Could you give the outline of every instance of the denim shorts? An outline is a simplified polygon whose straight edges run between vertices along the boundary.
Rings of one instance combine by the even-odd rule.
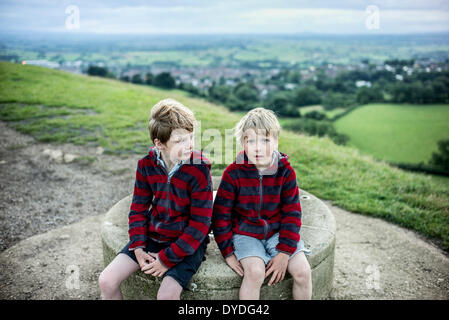
[[[180,262],[171,268],[164,274],[162,278],[169,276],[173,278],[182,286],[184,290],[190,291],[189,286],[190,281],[193,276],[199,268],[202,262],[206,259],[205,254],[209,241],[209,237],[208,235],[200,245],[193,255],[187,256]],[[171,243],[159,243],[148,238],[146,247],[143,251],[148,252],[157,253],[162,250],[171,245]],[[129,246],[131,242],[129,242],[119,253],[125,254],[138,263],[137,259],[133,250],[131,251],[129,250]]]
[[[268,239],[264,240],[260,240],[256,238],[248,236],[237,234],[233,234],[234,253],[236,257],[239,261],[244,258],[251,257],[260,257],[265,263],[266,266],[272,258],[276,256],[279,252],[276,248],[276,246],[279,242],[279,233],[275,233],[273,236]],[[302,238],[298,243],[297,249],[290,257],[290,259],[299,252],[303,251],[306,255],[310,255],[311,250],[305,248]]]

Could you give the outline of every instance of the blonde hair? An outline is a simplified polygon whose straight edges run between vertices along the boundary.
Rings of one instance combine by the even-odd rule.
[[[148,127],[151,141],[154,143],[154,139],[159,139],[164,144],[169,140],[173,130],[179,128],[184,129],[190,132],[193,132],[195,123],[195,118],[193,112],[188,108],[179,102],[173,99],[164,99],[155,104],[151,110]]]
[[[243,145],[245,136],[245,132],[249,129],[252,129],[256,131],[256,133],[261,130],[265,131],[267,136],[271,134],[274,138],[278,139],[280,131],[280,125],[278,120],[274,112],[270,110],[263,108],[256,108],[251,110],[244,116],[241,119],[238,123],[235,128],[235,135],[238,141]]]

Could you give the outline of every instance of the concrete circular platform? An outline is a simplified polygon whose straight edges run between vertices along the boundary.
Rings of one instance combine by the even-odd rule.
[[[312,299],[323,299],[327,298],[332,288],[333,282],[334,254],[335,245],[336,223],[333,215],[329,208],[319,199],[306,191],[300,189],[300,201],[302,209],[302,226],[300,232],[301,238],[312,252],[307,258],[312,269],[312,282],[313,288]],[[242,278],[229,268],[222,257],[212,235],[206,253],[206,259],[192,279],[190,286],[191,291],[183,291],[181,298],[188,300],[200,299],[211,300],[229,300],[238,299],[238,294]],[[112,207],[105,216],[101,228],[104,264],[108,265],[128,241],[128,214],[132,199],[131,195],[121,200]],[[121,289],[125,299],[155,299],[161,280],[138,271],[122,283]],[[270,287],[267,287],[268,277],[262,287],[260,298],[265,300],[276,299],[291,299],[292,277],[287,273],[286,278],[280,283]],[[218,186],[217,177],[214,177],[214,186]]]

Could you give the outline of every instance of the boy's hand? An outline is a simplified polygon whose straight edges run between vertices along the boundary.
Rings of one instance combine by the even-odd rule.
[[[142,270],[145,274],[149,274],[158,277],[162,277],[168,270],[160,261],[157,253],[153,253],[149,252],[148,254],[152,257],[154,257],[154,261],[142,268]]]
[[[233,254],[225,258],[227,265],[238,274],[243,277],[244,274],[243,267],[234,254]]]
[[[271,286],[271,284],[280,282],[284,279],[288,264],[289,259],[289,255],[286,254],[282,252],[280,252],[272,259],[271,259],[266,268],[267,268],[266,275],[265,273],[265,278],[269,276],[269,274],[273,272],[273,274],[269,282],[268,281],[268,286]]]
[[[143,268],[148,265],[155,260],[154,258],[147,253],[141,248],[137,248],[134,252],[139,265],[142,271],[143,271]]]

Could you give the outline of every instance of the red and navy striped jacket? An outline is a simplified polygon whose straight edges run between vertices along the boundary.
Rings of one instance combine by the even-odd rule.
[[[299,232],[301,225],[301,217],[302,213],[299,198],[299,189],[297,183],[295,171],[289,163],[287,155],[276,151],[270,174],[260,174],[256,166],[249,162],[245,152],[241,151],[234,162],[225,169],[215,198],[213,210],[212,227],[215,239],[223,257],[230,256],[234,251],[232,238],[234,233],[254,237],[258,239],[267,239],[279,231],[279,243],[276,248],[279,252],[284,252],[290,255],[294,253],[300,238]]]
[[[203,240],[207,241],[206,237],[210,228],[213,204],[213,190],[211,176],[211,163],[200,151],[193,151],[189,160],[183,162],[170,179],[165,168],[159,160],[154,145],[149,151],[148,155],[138,161],[133,198],[129,214],[129,224],[130,250],[146,246],[148,237],[158,242],[167,243],[171,242],[170,246],[159,252],[159,257],[162,263],[169,269],[196,251]]]

